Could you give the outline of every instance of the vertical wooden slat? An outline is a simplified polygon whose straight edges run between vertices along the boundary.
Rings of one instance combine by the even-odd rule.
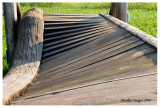
[[[7,45],[7,61],[9,64],[9,66],[11,66],[13,58],[14,51],[16,43],[16,34],[15,36],[16,31],[14,30],[16,30],[17,18],[17,4],[15,3],[3,3],[4,9],[5,26],[6,39]]]

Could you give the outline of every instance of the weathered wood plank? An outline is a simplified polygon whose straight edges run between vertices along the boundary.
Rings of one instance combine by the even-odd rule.
[[[108,20],[112,21],[114,23],[123,28],[127,31],[131,32],[133,35],[137,36],[143,40],[144,41],[152,45],[157,48],[157,39],[154,37],[136,28],[118,19],[104,13],[101,13],[103,14],[99,14]]]
[[[114,31],[109,33],[103,37],[96,40],[94,40],[90,42],[87,43],[89,44],[84,44],[76,48],[69,50],[65,52],[63,52],[59,54],[53,56],[49,58],[43,59],[42,63],[43,61],[48,61],[49,61],[53,59],[53,63],[54,61],[54,60],[59,62],[64,63],[71,60],[72,59],[74,59],[78,57],[82,56],[86,54],[88,54],[93,51],[97,51],[96,50],[111,44],[115,42],[130,36],[131,34],[126,32],[122,30],[119,31],[121,32],[116,32]],[[56,67],[52,65],[54,64],[51,62],[48,63],[46,62],[45,65],[47,64],[47,66],[50,66],[51,63],[52,67]],[[56,66],[59,65],[60,65],[58,62]],[[60,61],[64,60],[63,61],[63,62]],[[43,66],[43,64],[40,65]],[[64,61],[65,60],[67,61]]]
[[[44,28],[43,11],[37,8],[35,8],[30,10],[25,13],[22,19],[19,23],[17,32],[18,36],[17,44],[15,49],[15,53],[13,61],[13,64],[10,69],[8,74],[4,77],[3,82],[3,104],[10,104],[11,100],[16,97],[18,96],[25,91],[25,90],[31,83],[36,76],[39,67],[42,54],[43,42],[43,32]]]
[[[44,85],[47,81],[47,84],[42,86],[45,87],[51,87],[52,84],[58,87],[55,87],[56,88],[63,87],[71,85],[75,85],[79,83],[82,83],[91,81],[96,80],[107,77],[114,76],[118,74],[122,74],[126,72],[131,72],[140,69],[146,68],[154,65],[156,56],[153,56],[153,58],[149,57],[153,55],[149,54],[147,56],[140,57],[140,58],[137,62],[141,62],[136,64],[136,63],[136,59],[126,61],[126,63],[121,62],[123,61],[118,60],[116,64],[116,62],[105,63],[108,61],[104,61],[98,64],[89,65],[89,66],[74,70],[72,70],[68,71],[68,70],[61,72],[61,74],[56,74],[52,77],[50,79],[48,78],[45,80],[41,80],[41,84],[43,83]],[[145,57],[147,57],[150,59],[146,60],[145,60]],[[142,63],[142,59],[147,62],[148,63],[143,62]],[[117,64],[120,63],[121,63],[121,65]],[[46,85],[50,85],[50,86],[46,86]],[[54,87],[52,88],[53,90],[54,88]],[[132,62],[134,63],[129,63]],[[153,62],[154,60],[154,64]]]
[[[47,24],[51,23],[50,27],[47,28],[53,27],[53,32],[51,28],[50,35],[43,37],[46,39],[48,39],[44,44],[43,54],[53,52],[53,53],[58,52],[57,54],[52,54],[42,58],[40,69],[36,80],[33,84],[33,86],[30,86],[24,95],[12,102],[13,105],[24,104],[30,105],[32,104],[36,105],[43,104],[50,105],[48,104],[57,105],[75,105],[80,104],[84,105],[111,104],[129,104],[127,103],[121,102],[121,99],[131,98],[134,99],[147,99],[148,97],[152,98],[150,102],[142,103],[139,104],[156,104],[157,98],[156,100],[157,93],[156,89],[157,57],[157,49],[154,47],[146,43],[142,40],[124,29],[120,28],[115,24],[107,20],[103,22],[104,25],[94,28],[90,28],[81,30],[81,28],[86,28],[82,26],[77,29],[76,20],[75,23],[70,23],[68,27],[73,27],[73,32],[69,29],[56,29],[59,31],[54,31],[54,27],[64,28],[67,27],[68,22],[61,21],[61,23],[57,22],[44,22]],[[58,20],[58,16],[59,17],[69,19],[71,19],[75,16],[59,15],[55,15]],[[83,19],[91,19],[88,16]],[[90,39],[94,38],[94,34],[96,38],[90,41]],[[79,20],[84,18],[80,16]],[[133,102],[134,105],[139,103]],[[48,40],[52,38],[53,36],[53,40]],[[79,23],[80,25],[85,23]],[[45,31],[44,34],[48,34]],[[136,84],[133,87],[133,83]],[[99,32],[104,32],[102,34]],[[87,37],[91,37],[88,39]]]
[[[47,42],[45,43],[44,46],[45,47],[53,45],[61,42],[66,41],[69,39],[73,39],[79,37],[87,36],[87,34],[91,34],[95,33],[109,29],[111,29],[109,26],[107,29],[107,26],[104,30],[104,26],[100,27],[87,30],[74,32],[72,33],[67,33],[63,35],[58,36],[54,35],[53,35],[49,37],[45,37],[44,40],[45,41],[49,41]],[[56,41],[52,42],[50,42],[50,40],[55,40],[56,38]]]
[[[145,105],[146,104],[154,104],[155,106],[157,99],[157,92],[156,81],[157,77],[156,74],[147,74],[149,75],[145,75],[139,76],[126,78],[113,81],[109,81],[104,83],[95,84],[78,88],[67,90],[65,91],[53,92],[43,95],[35,97],[30,98],[22,99],[12,102],[13,106],[14,104],[19,105],[17,104],[24,105],[50,105],[88,105],[115,104],[137,104],[137,105],[141,104]],[[142,100],[147,99],[151,99],[151,101],[146,101],[148,102],[141,101],[139,104],[136,100],[136,102],[123,102],[120,100],[125,99],[129,99],[127,98],[132,99]],[[134,87],[133,84],[136,84]]]
[[[58,89],[44,89],[44,91],[40,90],[42,91],[38,90],[42,93],[38,93],[37,91],[37,93],[33,90],[36,90],[35,86],[31,86],[26,93],[26,94],[16,100],[27,99],[37,97],[38,97],[49,94],[55,94],[61,92],[77,89],[90,86],[99,84],[106,83],[114,81],[126,79],[131,78],[147,75],[156,74],[157,72],[157,67],[155,66],[150,66],[150,67],[142,69],[135,71],[127,72],[122,74],[118,74],[113,76],[107,77],[101,79],[85,82],[87,83],[82,83],[74,85],[72,85]],[[48,91],[45,91],[46,90]]]
[[[57,28],[53,29],[45,29],[45,36],[43,36],[47,39],[49,38],[53,39],[51,38],[55,39],[53,38],[57,39],[58,36],[58,38],[63,36],[64,37],[63,35],[73,34],[78,33],[82,33],[80,34],[87,32],[88,31],[92,31],[94,28],[94,30],[99,29],[100,29],[100,28],[105,30],[106,28],[106,30],[111,29],[115,29],[118,27],[114,26],[111,27],[107,25],[103,25],[99,24],[100,25],[90,26],[79,27],[81,28],[78,27],[74,28],[67,27],[69,28],[59,28],[55,29]]]
[[[81,31],[87,30],[100,27],[104,26],[102,25],[96,25],[94,26],[85,27],[81,28],[77,28],[69,30],[65,30],[61,31],[63,30],[59,31],[54,31],[52,30],[48,31],[46,30],[44,31],[45,35],[43,36],[47,37],[48,35],[48,37],[52,35],[56,35],[60,34],[67,33],[75,32],[76,30],[76,32]]]
[[[60,29],[60,31],[56,31],[59,29],[57,26],[53,29],[45,29],[44,33],[45,35],[44,36],[46,37],[52,35],[56,35],[64,33],[76,32],[81,31],[88,30],[94,28],[103,27],[105,25],[111,27],[115,27],[115,25],[114,25],[109,22],[98,22],[100,23],[95,23],[95,25],[93,26],[87,26],[82,28],[82,27],[72,29],[68,30],[69,29],[62,29],[64,30]],[[64,24],[66,23],[61,23]]]
[[[30,87],[29,92],[29,93],[34,94],[41,94],[46,92],[47,91],[51,91],[62,88],[88,82],[96,80],[101,80],[99,79],[107,78],[119,75],[136,71],[150,67],[156,65],[156,54],[153,49],[149,48],[147,49],[143,49],[142,51],[138,51],[133,53],[128,53],[117,56],[102,61],[95,64],[90,65],[82,68],[78,68],[82,66],[80,65],[74,71],[74,63],[72,67],[67,66],[68,68],[60,70],[55,71],[51,71],[45,74],[39,74],[44,77],[38,77],[35,83],[34,82],[34,86]],[[127,56],[127,54],[131,55],[129,56]],[[140,71],[139,74],[142,74]],[[126,58],[123,57],[125,57],[126,55]]]
[[[81,67],[84,67],[90,64],[98,63],[98,61],[100,62],[104,60],[107,60],[108,63],[110,58],[111,58],[119,59],[117,58],[122,57],[119,55],[125,55],[123,59],[123,60],[127,59],[128,55],[126,54],[133,54],[131,53],[135,54],[137,53],[139,54],[144,54],[143,51],[147,51],[148,49],[149,53],[151,50],[151,52],[155,51],[155,49],[149,48],[148,47],[148,46],[143,45],[136,48],[133,48],[128,51],[127,46],[128,46],[132,43],[134,42],[121,41],[125,43],[124,44],[120,43],[121,44],[118,44],[112,48],[103,48],[103,50],[99,50],[99,52],[95,52],[91,54],[91,53],[78,58],[63,64],[58,66],[58,67],[47,68],[47,64],[46,66],[46,70],[43,70],[43,73],[40,74],[46,74],[43,76],[45,76],[50,73],[51,73],[54,74],[60,74],[60,71],[65,71],[67,74],[68,68],[71,72],[71,70],[75,70]],[[134,53],[131,51],[135,51]],[[125,52],[125,53],[122,52],[126,51]],[[110,60],[112,61],[114,59]],[[146,50],[144,50],[145,49],[146,47]],[[48,72],[49,72],[49,73],[45,73]],[[143,49],[142,51],[141,49],[142,49]],[[139,55],[141,56],[143,55]],[[134,57],[136,57],[135,55]],[[122,50],[119,50],[120,49]]]
[[[89,31],[91,32],[84,31],[86,32],[81,32],[81,35],[79,32],[78,34],[76,33],[78,32],[69,34],[58,36],[61,37],[61,36],[65,38],[64,39],[60,38],[59,37],[57,41],[54,40],[54,38],[49,38],[52,40],[46,39],[49,41],[45,41],[44,49],[43,52],[44,52],[53,48],[54,46],[54,48],[59,45],[60,47],[60,44],[64,44],[69,43],[69,41],[73,40],[78,41],[77,40],[87,39],[91,36],[94,36],[99,34],[99,37],[101,35],[104,30],[103,28],[99,29],[101,28],[97,29],[96,29]],[[75,41],[71,41],[73,42]]]
[[[120,47],[123,48],[122,47],[122,45],[120,44],[123,44],[123,42],[127,42],[127,40],[123,39],[123,40],[116,42],[101,48],[87,54],[85,54],[82,56],[80,56],[76,58],[73,57],[78,55],[76,55],[76,54],[71,56],[75,59],[72,60],[72,59],[69,60],[71,61],[65,62],[65,59],[71,58],[72,57],[66,56],[62,59],[59,58],[55,59],[57,61],[56,64],[58,64],[59,64],[58,66],[56,66],[58,65],[54,66],[55,63],[54,62],[50,61],[52,63],[52,67],[50,64],[49,66],[49,63],[42,65],[41,66],[41,67],[40,74],[46,73],[48,71],[54,71],[58,69],[63,69],[63,67],[67,67],[66,66],[74,64],[80,61],[84,61],[84,60],[95,56],[105,52],[108,51],[109,53],[108,49],[111,51],[110,49],[112,49],[113,52],[113,49],[112,48],[117,49],[114,47],[119,47],[119,46],[117,45],[121,45]],[[141,51],[141,49],[144,49],[149,47],[150,46],[144,44],[142,45],[141,45],[137,47],[131,49],[125,52],[127,53],[128,51],[131,52],[133,51],[131,50],[136,51]],[[60,64],[59,63],[59,61],[62,61],[63,60],[64,63],[62,64]],[[44,72],[42,73],[41,72],[42,70]]]
[[[51,61],[51,58],[55,55],[57,55],[67,50],[69,50],[84,44],[88,43],[92,41],[97,40],[100,38],[101,39],[106,36],[110,34],[110,32],[104,31],[100,34],[96,35],[94,35],[94,36],[84,40],[77,42],[73,44],[70,44],[65,47],[60,48],[51,52],[45,53],[44,53],[42,57],[47,57],[46,59],[43,59],[42,62],[43,63],[49,60],[50,59]],[[119,31],[120,32],[122,31],[118,29],[117,28],[117,33]],[[112,32],[116,31],[114,30],[114,29],[110,31]],[[52,56],[50,57],[47,56]]]
[[[45,52],[48,54],[50,53],[46,51],[52,50],[53,51],[55,49],[64,47],[68,45],[74,45],[74,43],[78,44],[76,43],[82,43],[82,42],[87,40],[88,41],[93,38],[96,37],[100,37],[100,35],[104,34],[109,32],[110,30],[105,29],[101,29],[98,31],[86,33],[82,35],[77,36],[73,36],[75,37],[71,39],[72,38],[68,38],[72,40],[68,41],[61,41],[60,44],[57,43],[47,48],[47,46],[44,51]],[[46,55],[44,52],[44,57]],[[64,38],[66,38],[65,35]],[[54,42],[55,41],[51,42],[54,43]],[[80,38],[77,38],[78,37]],[[77,39],[74,39],[75,38]]]
[[[73,28],[78,28],[92,26],[100,25],[105,26],[106,24],[106,26],[108,25],[104,22],[102,23],[94,23],[88,24],[74,25],[69,25],[63,26],[57,27],[59,26],[54,27],[50,26],[51,27],[46,27],[45,25],[45,30],[52,29],[52,30],[57,29],[61,29],[65,28],[66,29],[71,28],[75,29]]]

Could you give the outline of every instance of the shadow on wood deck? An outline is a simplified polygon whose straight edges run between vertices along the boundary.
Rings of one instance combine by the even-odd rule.
[[[29,87],[24,95],[17,98],[11,102],[11,105],[88,105],[117,104],[149,104],[149,105],[158,103],[157,102],[157,48],[144,41],[144,40],[138,37],[134,34],[119,26],[99,15],[68,15],[44,14],[44,23],[43,50],[41,62],[39,71],[36,79],[33,83],[33,85]],[[130,98],[130,102],[126,101]]]

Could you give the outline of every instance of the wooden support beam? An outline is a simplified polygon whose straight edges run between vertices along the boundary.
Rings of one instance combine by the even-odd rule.
[[[14,51],[16,44],[17,37],[16,36],[16,32],[17,16],[17,4],[15,3],[3,3],[4,9],[5,26],[6,39],[7,45],[7,61],[9,64],[9,66],[11,66],[13,58]]]
[[[127,3],[111,3],[111,5],[109,15],[111,15],[125,22],[127,22]]]
[[[17,43],[15,48],[15,52],[13,62],[8,74],[4,77],[3,82],[3,104],[10,104],[11,100],[16,97],[23,93],[25,90],[32,82],[36,76],[38,71],[39,65],[40,67],[40,62],[42,54],[43,44],[43,33],[44,27],[43,12],[41,9],[35,8],[30,10],[25,13],[22,19],[18,24],[17,31],[18,38]]]

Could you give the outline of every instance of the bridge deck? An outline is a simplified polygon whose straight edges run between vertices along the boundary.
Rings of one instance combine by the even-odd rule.
[[[45,25],[44,32],[43,55],[41,62],[40,69],[37,78],[34,82],[32,86],[30,86],[24,95],[18,98],[11,102],[12,105],[21,105],[25,104],[32,105],[32,104],[36,105],[45,104],[60,105],[64,104],[71,105],[75,104],[82,105],[109,104],[156,104],[157,100],[157,78],[156,80],[157,72],[157,49],[120,27],[98,15],[64,15],[44,14]],[[131,99],[132,102],[123,101],[122,99]],[[140,103],[134,100],[141,100]],[[149,99],[147,101],[144,99]]]

